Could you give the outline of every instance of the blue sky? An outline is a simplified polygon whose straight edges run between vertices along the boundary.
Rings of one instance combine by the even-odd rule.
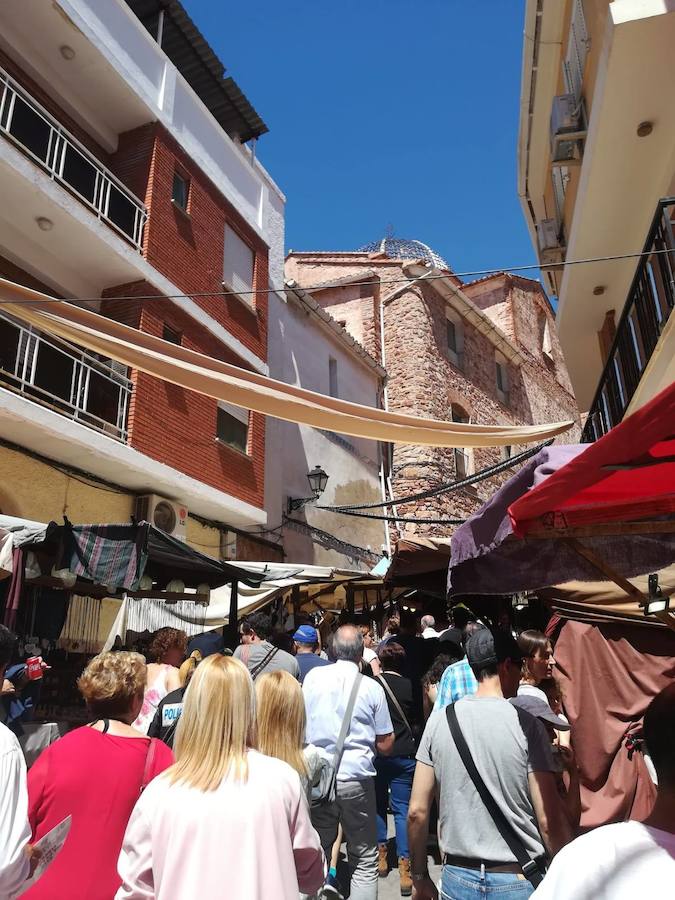
[[[183,0],[193,19],[271,130],[258,141],[258,156],[287,196],[286,249],[302,250],[353,249],[383,236],[390,225],[397,236],[416,238],[432,246],[457,271],[535,263],[535,259],[517,196],[516,157],[524,0],[342,0],[337,4],[320,0],[264,0],[236,5],[212,0]]]

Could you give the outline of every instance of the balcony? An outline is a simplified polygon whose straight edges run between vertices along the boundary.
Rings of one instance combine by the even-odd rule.
[[[127,441],[127,415],[132,386],[126,375],[126,368],[115,362],[99,360],[94,356],[56,338],[48,338],[29,327],[24,327],[8,316],[0,313],[0,385],[31,400],[120,441]]]
[[[0,133],[48,173],[54,179],[91,209],[99,218],[125,238],[140,252],[147,213],[145,206],[75,138],[14,80],[0,68]]]
[[[602,436],[623,419],[675,305],[675,241],[673,233],[673,220],[675,216],[675,196],[660,200],[644,249],[645,254],[641,258],[631,286],[627,302],[618,326],[582,436],[583,442],[591,442]]]

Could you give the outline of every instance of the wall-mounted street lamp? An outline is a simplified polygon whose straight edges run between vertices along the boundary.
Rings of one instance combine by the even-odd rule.
[[[320,465],[317,465],[306,475],[312,492],[312,496],[304,498],[288,498],[287,511],[289,513],[301,509],[307,504],[316,501],[324,491],[329,477]]]

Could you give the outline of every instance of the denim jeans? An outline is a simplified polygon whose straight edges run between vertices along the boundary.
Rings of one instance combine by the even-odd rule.
[[[377,900],[378,880],[378,858],[375,821],[375,803],[374,778],[337,783],[337,797],[335,803],[312,808],[312,823],[319,835],[326,858],[330,860],[331,850],[337,834],[338,824],[342,824],[351,878],[350,900]]]
[[[478,870],[446,865],[442,869],[441,892],[441,900],[478,900],[493,897],[497,900],[523,900],[531,895],[534,889],[530,882],[517,874],[482,872]]]
[[[388,793],[391,793],[390,806],[394,818],[397,852],[398,857],[408,858],[407,817],[413,779],[416,763],[414,758],[402,757],[377,757],[375,761],[376,772],[377,830],[378,843],[383,844],[387,842],[387,811]]]

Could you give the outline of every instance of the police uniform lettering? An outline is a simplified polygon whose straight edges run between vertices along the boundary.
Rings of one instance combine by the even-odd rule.
[[[181,715],[183,704],[181,703],[174,704],[168,704],[163,707],[162,714],[162,727],[169,727],[178,721]]]

